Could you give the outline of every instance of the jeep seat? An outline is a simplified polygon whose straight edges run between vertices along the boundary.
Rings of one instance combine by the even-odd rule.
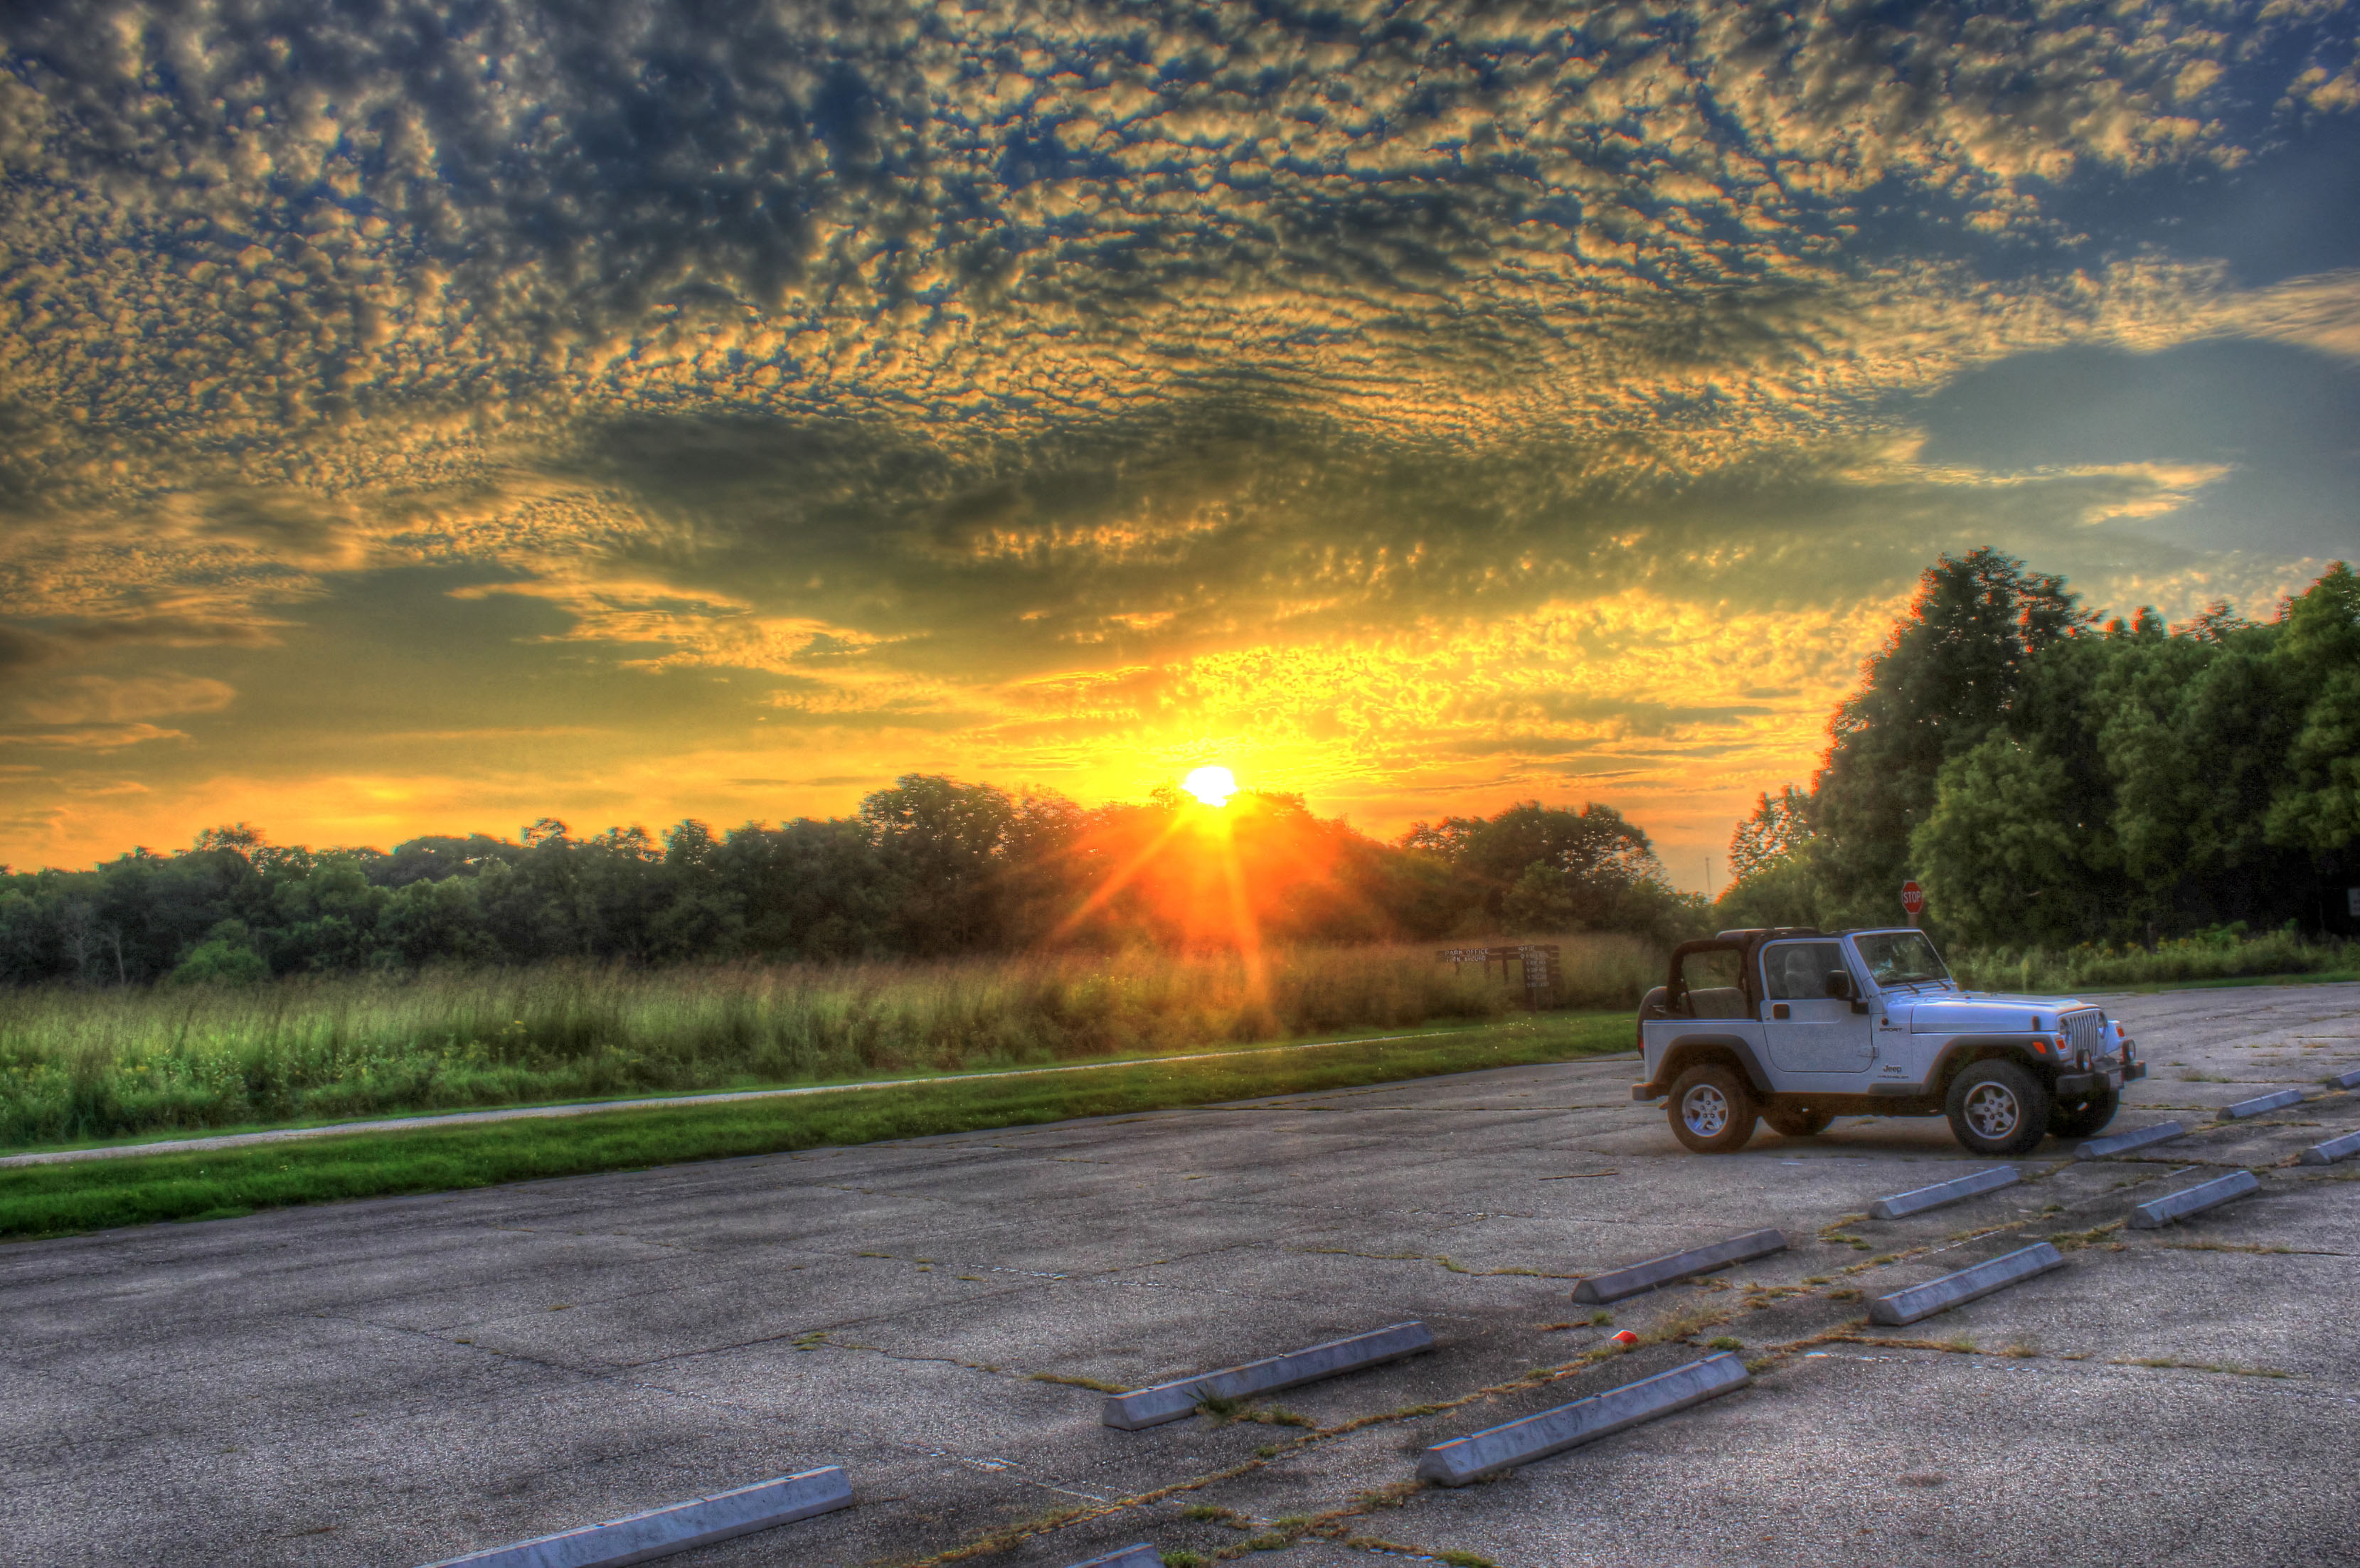
[[[1689,1016],[1696,1018],[1739,1019],[1751,1018],[1743,991],[1736,987],[1710,987],[1690,990],[1687,995]]]

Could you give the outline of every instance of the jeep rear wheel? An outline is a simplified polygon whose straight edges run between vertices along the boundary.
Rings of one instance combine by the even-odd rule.
[[[1784,1105],[1775,1102],[1763,1114],[1763,1118],[1774,1132],[1786,1138],[1803,1138],[1813,1137],[1825,1130],[1834,1118],[1833,1113],[1804,1105]]]
[[[2005,1060],[1988,1060],[1970,1065],[1953,1080],[1947,1099],[1947,1116],[1958,1142],[1972,1151],[1985,1156],[2014,1157],[2029,1153],[2048,1134],[2052,1098],[2033,1073],[2017,1062]]]
[[[1690,1151],[1706,1154],[1732,1153],[1743,1148],[1752,1136],[1760,1109],[1748,1084],[1734,1068],[1721,1063],[1710,1063],[1689,1068],[1675,1081],[1668,1105],[1668,1116],[1674,1135]]]
[[[2083,1138],[2094,1136],[2110,1124],[2119,1107],[2120,1091],[2107,1089],[2081,1104],[2070,1106],[2059,1105],[2050,1111],[2048,1130],[2051,1136],[2065,1138]]]

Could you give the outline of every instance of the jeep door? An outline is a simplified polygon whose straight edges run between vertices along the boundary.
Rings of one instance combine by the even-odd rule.
[[[1805,939],[1766,942],[1759,954],[1763,978],[1762,1025],[1773,1067],[1783,1073],[1823,1074],[1865,1074],[1874,1057],[1873,1018],[1854,1010],[1849,996],[1859,995],[1859,985],[1839,941]],[[1830,974],[1842,974],[1850,995],[1834,998],[1826,994]]]

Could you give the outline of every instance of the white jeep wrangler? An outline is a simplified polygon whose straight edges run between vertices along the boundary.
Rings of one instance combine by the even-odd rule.
[[[1702,1153],[1735,1152],[1750,1139],[1758,1116],[1785,1137],[1813,1137],[1839,1115],[1947,1116],[1958,1141],[1978,1154],[2013,1158],[2031,1151],[2045,1137],[2086,1138],[2101,1130],[2114,1116],[2122,1085],[2147,1074],[2121,1025],[2094,1006],[2070,999],[1969,993],[1960,988],[1923,932],[1907,929],[1829,932],[1784,929],[1729,931],[1675,949],[1667,982],[1643,1000],[1637,1028],[1647,1080],[1632,1087],[1637,1102],[1667,1097],[1671,1130],[1688,1149]]]

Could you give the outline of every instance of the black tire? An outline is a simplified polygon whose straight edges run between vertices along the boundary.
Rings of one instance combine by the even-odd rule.
[[[1674,1082],[1666,1112],[1675,1136],[1689,1150],[1702,1154],[1735,1153],[1751,1139],[1760,1109],[1750,1085],[1734,1067],[1716,1062],[1688,1068]]]
[[[2049,1117],[2048,1129],[2050,1136],[2064,1138],[2085,1138],[2096,1135],[2111,1123],[2120,1106],[2119,1090],[2107,1089],[2081,1104],[2070,1106],[2060,1104],[2053,1107]]]
[[[2049,1093],[2028,1069],[2012,1060],[1997,1059],[1975,1062],[1959,1073],[1950,1085],[1946,1105],[1948,1118],[1957,1141],[1978,1155],[2010,1158],[2030,1153],[2048,1135],[2052,1102]]]
[[[1763,1112],[1763,1119],[1774,1132],[1787,1138],[1809,1138],[1823,1132],[1834,1120],[1834,1113],[1804,1105],[1781,1104],[1775,1101]]]

